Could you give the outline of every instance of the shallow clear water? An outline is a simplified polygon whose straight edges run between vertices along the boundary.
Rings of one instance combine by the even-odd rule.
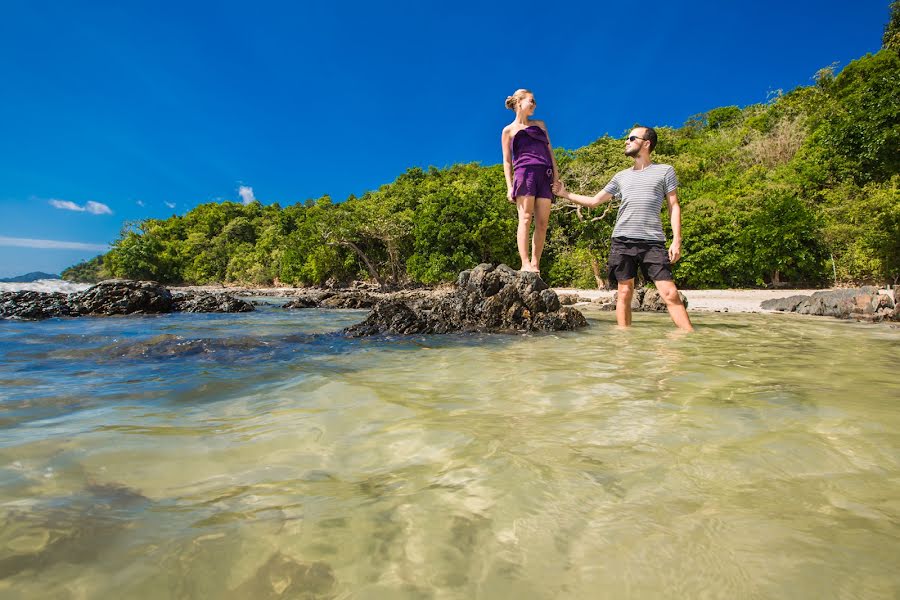
[[[788,315],[693,314],[697,332],[686,336],[674,331],[665,315],[636,315],[632,330],[618,331],[612,313],[587,313],[592,327],[580,332],[551,335],[469,335],[348,340],[329,333],[362,319],[365,311],[285,311],[265,307],[253,314],[102,318],[0,323],[0,597],[63,598],[895,598],[900,592],[900,329]]]

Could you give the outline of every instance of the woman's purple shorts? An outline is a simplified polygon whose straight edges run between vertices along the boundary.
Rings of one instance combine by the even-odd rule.
[[[547,198],[553,200],[554,198],[551,187],[553,174],[553,169],[545,166],[536,165],[538,166],[525,166],[519,167],[514,170],[513,190],[513,196],[533,196],[536,198]]]

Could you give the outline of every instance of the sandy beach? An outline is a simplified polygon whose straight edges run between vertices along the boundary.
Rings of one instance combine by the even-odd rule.
[[[760,309],[760,303],[766,300],[787,297],[794,295],[810,295],[819,290],[807,289],[762,290],[731,289],[727,290],[681,290],[687,298],[689,311],[754,313],[752,312],[772,312]],[[587,302],[611,300],[614,295],[613,291],[590,289],[590,290],[570,288],[553,288],[558,295],[574,295]]]

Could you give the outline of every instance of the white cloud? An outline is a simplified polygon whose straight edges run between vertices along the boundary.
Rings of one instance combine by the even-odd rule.
[[[57,208],[67,210],[77,211],[82,212],[86,209],[70,201],[59,200],[55,199],[51,199],[48,203]]]
[[[145,207],[145,203],[141,200],[137,200],[136,203],[137,205],[141,207]]]
[[[111,209],[105,204],[93,201],[89,201],[86,203],[85,210],[90,213],[98,215],[103,214],[112,214]]]
[[[104,214],[113,214],[111,209],[105,204],[93,201],[89,201],[83,206],[70,201],[54,199],[50,199],[48,203],[56,208],[78,212],[86,212],[97,215]]]
[[[173,209],[175,208],[176,204],[172,202],[164,201],[164,203],[168,208]]]
[[[241,185],[238,190],[238,192],[242,199],[244,205],[248,205],[256,200],[253,191],[252,187],[248,186]]]
[[[24,247],[46,249],[69,249],[80,250],[107,251],[110,247],[105,244],[96,244],[55,240],[48,240],[0,236],[0,246]]]

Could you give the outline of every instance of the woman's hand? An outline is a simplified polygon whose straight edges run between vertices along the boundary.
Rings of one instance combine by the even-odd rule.
[[[508,201],[514,204],[515,204],[515,196],[514,196],[512,188],[508,188],[507,191],[507,197]]]
[[[552,183],[551,189],[555,195],[562,198],[566,198],[566,190],[564,185],[562,181],[558,180]]]

